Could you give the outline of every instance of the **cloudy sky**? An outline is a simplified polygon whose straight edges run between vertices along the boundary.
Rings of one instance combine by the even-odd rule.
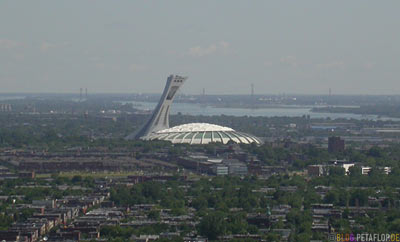
[[[200,94],[204,87],[209,94],[246,94],[250,92],[250,84],[254,83],[256,93],[263,94],[294,93],[305,94],[325,94],[331,87],[334,94],[400,94],[400,1],[341,0],[333,1],[309,0],[296,1],[282,0],[271,1],[263,0],[246,1],[240,0],[161,0],[157,1],[123,0],[117,1],[99,0],[31,1],[1,0],[0,6],[0,92],[78,92],[80,87],[87,87],[90,92],[161,93],[166,77],[172,73],[190,76],[183,89],[183,93]]]

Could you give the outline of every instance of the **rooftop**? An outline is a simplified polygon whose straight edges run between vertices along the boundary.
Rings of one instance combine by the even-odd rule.
[[[234,131],[234,130],[228,127],[221,126],[207,123],[188,123],[190,124],[185,124],[177,126],[167,129],[161,130],[157,132],[158,134],[169,133],[191,132],[195,132],[214,131]]]

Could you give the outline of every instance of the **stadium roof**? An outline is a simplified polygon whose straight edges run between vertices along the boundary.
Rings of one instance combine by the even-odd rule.
[[[226,144],[230,141],[235,143],[239,143],[248,144],[253,143],[260,144],[261,142],[257,137],[244,133],[236,131],[234,129],[217,125],[205,123],[189,123],[162,130],[149,134],[145,139],[152,140],[163,140],[170,141],[173,143],[203,144],[206,144],[214,142],[218,142]]]
[[[190,124],[185,124],[173,127],[174,128],[171,128],[159,131],[156,133],[162,133],[181,132],[195,132],[214,131],[234,131],[234,130],[228,127],[221,126],[207,123],[188,123]]]

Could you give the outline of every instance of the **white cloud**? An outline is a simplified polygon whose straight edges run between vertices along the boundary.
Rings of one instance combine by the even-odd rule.
[[[271,61],[266,61],[262,64],[266,67],[269,67],[273,65],[273,62]]]
[[[41,51],[47,51],[51,49],[60,48],[70,45],[69,44],[68,42],[54,43],[47,42],[43,42],[40,47]]]
[[[226,53],[228,52],[230,47],[230,43],[229,43],[225,41],[221,41],[220,43],[220,47],[221,47],[223,52]]]
[[[129,66],[129,70],[133,72],[147,71],[146,70],[148,69],[147,66],[136,64],[132,64]]]
[[[281,57],[280,59],[280,63],[295,67],[297,67],[299,63],[298,62],[296,57],[294,56],[284,56],[286,57]]]
[[[370,69],[371,69],[377,64],[373,62],[368,62],[364,64],[364,68],[369,70]]]
[[[121,69],[122,68],[118,65],[113,65],[110,67],[111,71],[115,71],[113,72],[117,71],[120,71]]]
[[[217,51],[217,46],[214,44],[211,45],[207,47],[203,47],[199,46],[193,47],[189,49],[189,55],[197,57],[201,57],[213,54],[214,53]]]
[[[95,66],[97,69],[104,69],[105,68],[105,64],[103,63],[96,63]]]
[[[8,39],[0,39],[0,48],[9,49],[14,48],[20,46],[22,46],[22,42],[21,44],[20,42]]]
[[[345,67],[345,63],[342,61],[331,61],[333,62],[318,64],[316,66],[317,68],[324,69],[341,68]]]
[[[230,44],[230,43],[225,41],[221,41],[218,43],[213,43],[206,47],[198,46],[193,47],[189,49],[188,54],[191,56],[197,57],[201,57],[211,55],[220,52],[225,54],[229,52]]]
[[[97,56],[91,56],[93,57],[89,57],[88,60],[91,62],[97,62],[101,61],[101,58]]]
[[[25,59],[25,58],[24,54],[20,53],[18,53],[14,55],[13,58],[13,59],[17,61],[21,61]]]

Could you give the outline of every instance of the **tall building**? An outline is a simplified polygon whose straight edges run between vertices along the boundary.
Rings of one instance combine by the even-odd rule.
[[[343,152],[345,149],[345,141],[339,137],[338,137],[333,136],[328,138],[328,151],[332,153],[339,152]]]
[[[183,85],[187,78],[176,75],[170,75],[167,80],[167,82],[159,102],[150,118],[146,123],[139,131],[128,136],[127,139],[160,140],[165,140],[174,143],[203,144],[207,144],[213,142],[227,143],[231,142],[236,143],[243,143],[248,144],[253,143],[260,144],[261,140],[255,136],[240,132],[238,132],[228,127],[205,123],[193,123],[180,125],[170,128],[169,125],[169,115],[171,106],[174,98],[179,88]]]
[[[140,138],[145,139],[152,133],[169,128],[169,117],[170,107],[178,90],[183,84],[186,81],[187,77],[183,77],[176,75],[170,75],[167,80],[165,88],[157,106],[156,107],[151,117],[147,122],[138,132],[128,136],[128,139],[138,139]]]

